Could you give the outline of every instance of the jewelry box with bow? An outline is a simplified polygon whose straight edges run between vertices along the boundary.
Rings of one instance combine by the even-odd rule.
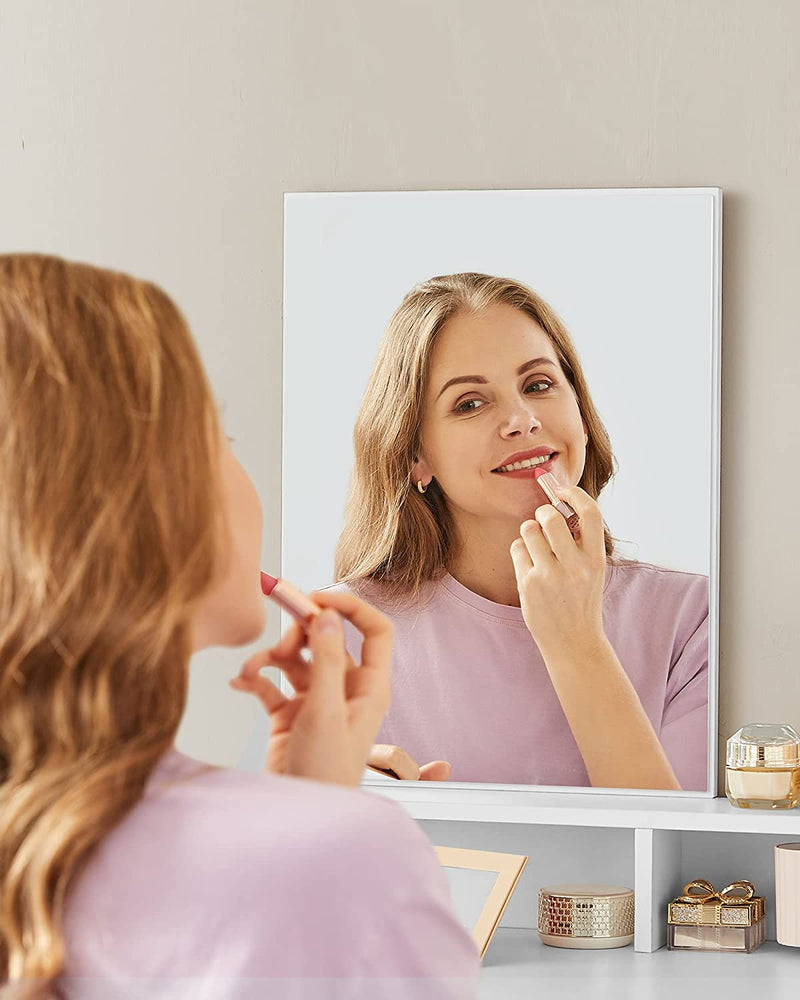
[[[668,949],[673,950],[701,950],[751,952],[761,945],[765,938],[766,910],[764,896],[755,896],[755,886],[747,880],[737,880],[719,891],[706,879],[695,879],[684,887],[683,894],[668,904]]]

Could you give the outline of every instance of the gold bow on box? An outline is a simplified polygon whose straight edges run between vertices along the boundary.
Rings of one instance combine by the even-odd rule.
[[[737,880],[718,892],[708,880],[696,879],[685,885],[682,895],[668,905],[668,923],[686,925],[734,926],[739,927],[751,926],[765,916],[765,898],[755,895],[755,886],[747,880]]]

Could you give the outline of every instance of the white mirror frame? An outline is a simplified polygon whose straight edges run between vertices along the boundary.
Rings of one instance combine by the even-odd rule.
[[[515,195],[561,199],[569,196],[687,198],[710,198],[710,330],[706,348],[710,353],[710,450],[711,454],[709,528],[709,667],[707,789],[703,791],[652,790],[459,782],[437,783],[391,780],[366,771],[363,785],[380,787],[381,793],[400,801],[444,805],[486,805],[486,814],[474,818],[490,818],[490,805],[519,798],[502,793],[547,793],[643,795],[677,799],[714,797],[717,793],[717,761],[719,630],[719,491],[720,467],[721,305],[722,191],[718,188],[662,188],[658,189],[600,189],[540,191],[312,193],[285,195],[284,261],[284,400],[282,490],[282,576],[307,589],[319,589],[333,581],[308,573],[308,555],[298,561],[301,524],[308,524],[316,505],[325,503],[329,495],[322,486],[314,497],[300,497],[296,488],[288,495],[286,485],[297,466],[298,445],[294,424],[296,403],[287,392],[288,375],[294,375],[302,364],[310,385],[322,388],[328,374],[309,353],[309,342],[297,338],[297,331],[314,325],[313,337],[328,326],[321,315],[323,303],[318,286],[328,280],[323,268],[325,228],[324,205],[337,203],[340,217],[343,204],[355,206],[357,200],[406,199],[455,198],[469,196],[499,200]],[[474,267],[432,269],[417,279],[454,270],[489,270],[480,263]],[[308,225],[295,225],[295,217],[309,219],[308,209],[319,213],[309,235]],[[281,677],[282,690],[289,692],[292,687]],[[346,386],[335,391],[358,391],[357,386]],[[376,329],[375,352],[382,331]],[[283,615],[282,628],[291,621]],[[302,257],[305,267],[297,267]]]

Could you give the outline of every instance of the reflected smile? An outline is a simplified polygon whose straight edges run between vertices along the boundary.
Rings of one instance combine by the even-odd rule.
[[[552,453],[516,462],[493,469],[492,472],[499,473],[504,473],[532,468],[543,464],[551,460],[556,453]]]

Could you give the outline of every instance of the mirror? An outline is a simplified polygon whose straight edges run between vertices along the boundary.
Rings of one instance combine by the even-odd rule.
[[[448,878],[452,907],[458,919],[472,936],[482,961],[528,860],[528,856],[442,846],[436,846],[435,850]]]
[[[285,205],[283,498],[283,576],[307,591],[335,584],[334,556],[342,531],[354,462],[353,431],[386,328],[409,292],[421,285],[441,305],[428,282],[435,276],[478,274],[508,279],[533,292],[534,312],[493,300],[492,311],[453,314],[438,329],[420,385],[418,455],[404,454],[408,477],[406,503],[442,522],[441,510],[452,511],[460,553],[408,608],[390,609],[396,628],[391,709],[376,742],[400,745],[420,764],[445,759],[453,769],[440,794],[455,786],[630,792],[664,795],[715,795],[716,785],[721,192],[716,188],[668,189],[288,194]],[[541,458],[564,485],[588,484],[589,469],[602,487],[584,516],[595,532],[581,535],[593,559],[605,543],[591,519],[598,506],[613,550],[602,569],[602,642],[588,651],[563,622],[541,610],[552,597],[538,576],[525,609],[505,534],[548,503],[532,466],[501,465],[541,445],[554,451]],[[395,373],[409,366],[410,345],[423,336],[426,310],[402,313],[415,332],[388,366]],[[402,433],[389,440],[372,435],[369,475],[376,479]],[[536,549],[537,566],[573,566],[563,531],[556,551]],[[388,409],[398,398],[387,391],[372,403],[371,425],[395,426]],[[351,525],[350,566],[357,540],[377,533],[362,509],[360,523]],[[366,581],[362,595],[381,607],[385,584]],[[582,372],[584,389],[566,373],[567,361]],[[480,376],[443,390],[451,376]],[[518,374],[533,353],[546,359]]]

